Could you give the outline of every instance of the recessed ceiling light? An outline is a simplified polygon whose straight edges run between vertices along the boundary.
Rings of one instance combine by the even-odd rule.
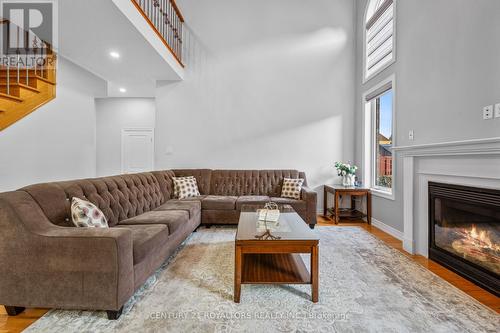
[[[121,93],[125,93],[127,90],[124,88],[119,88],[119,90]]]
[[[111,51],[109,54],[111,57],[116,59],[120,58],[120,54],[119,53],[115,51]]]

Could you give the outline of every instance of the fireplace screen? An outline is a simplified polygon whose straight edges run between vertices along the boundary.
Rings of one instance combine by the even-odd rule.
[[[474,205],[447,199],[435,198],[434,238],[436,246],[497,274],[500,274],[500,225],[496,215],[500,214],[493,209],[483,208]]]
[[[450,268],[465,277],[497,294],[500,292],[500,191],[429,182],[429,258],[438,262]]]

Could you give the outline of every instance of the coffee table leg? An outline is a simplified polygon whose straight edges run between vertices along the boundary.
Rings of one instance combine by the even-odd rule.
[[[316,303],[317,301],[318,303],[319,293],[319,268],[318,251],[318,247],[317,245],[312,247],[311,254],[311,270],[312,298],[312,302]]]
[[[240,302],[241,287],[241,282],[242,262],[242,258],[241,247],[236,245],[235,250],[235,267],[234,288],[234,300],[235,304]]]

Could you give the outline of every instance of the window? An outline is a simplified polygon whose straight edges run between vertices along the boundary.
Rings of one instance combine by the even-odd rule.
[[[376,192],[393,198],[394,178],[394,158],[392,152],[394,141],[394,76],[384,81],[374,88],[364,96],[365,110],[365,131],[364,148],[365,152],[364,163],[364,174],[365,182]]]
[[[371,0],[368,4],[366,15],[364,67],[364,79],[368,80],[390,65],[395,59],[395,42],[394,33],[395,29],[394,10],[394,0]]]

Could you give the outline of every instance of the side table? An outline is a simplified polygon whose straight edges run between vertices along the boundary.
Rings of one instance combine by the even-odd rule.
[[[339,223],[340,218],[367,218],[367,223],[371,225],[371,192],[369,188],[355,187],[348,187],[341,185],[324,185],[324,217],[328,216],[326,212],[330,211],[336,225]],[[367,207],[367,213],[365,214],[355,209],[355,197],[362,197],[366,197]],[[343,196],[351,196],[351,208],[347,209],[340,209],[339,204],[339,199]],[[332,209],[328,209],[328,205],[327,194],[330,193],[334,195],[334,206]]]

